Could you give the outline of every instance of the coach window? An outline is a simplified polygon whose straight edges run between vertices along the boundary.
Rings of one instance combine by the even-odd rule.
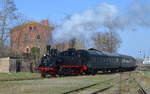
[[[100,62],[100,57],[98,57],[98,62]]]
[[[110,62],[112,62],[112,58],[110,58]]]
[[[107,62],[111,61],[110,60],[109,56],[107,59]]]
[[[107,62],[107,58],[106,57],[104,58],[105,62]]]
[[[92,61],[94,62],[95,60],[94,56],[90,56],[92,57]]]
[[[108,62],[110,62],[110,58],[108,58]]]
[[[125,61],[128,63],[130,63],[130,60],[128,59]]]
[[[99,57],[97,55],[97,62],[99,62]]]
[[[98,56],[96,56],[96,62],[98,62]]]
[[[105,62],[105,58],[103,56],[103,62]]]
[[[106,62],[106,58],[104,56],[104,62]]]
[[[99,62],[101,62],[101,58],[99,56],[98,59],[99,57]]]
[[[110,58],[108,56],[107,61],[108,63],[110,59]]]
[[[81,55],[79,54],[77,54],[80,59]]]
[[[94,58],[94,62],[96,62],[96,56],[92,57]]]
[[[123,59],[123,62],[126,63],[126,59]]]
[[[111,62],[111,58],[109,56],[108,61],[109,62]]]
[[[105,59],[105,62],[108,62],[107,56]]]
[[[102,56],[101,61],[102,62],[104,62],[104,58]]]
[[[119,62],[119,58],[116,58],[116,62]]]
[[[113,58],[113,62],[115,63],[115,58]]]
[[[110,57],[108,57],[108,62],[110,62]]]
[[[112,62],[112,58],[110,58],[110,62]]]
[[[114,63],[114,58],[112,58],[112,62]]]

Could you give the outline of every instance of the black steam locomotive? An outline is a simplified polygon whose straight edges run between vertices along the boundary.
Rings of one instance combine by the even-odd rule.
[[[44,77],[47,75],[55,76],[57,75],[61,76],[72,75],[89,74],[95,75],[98,71],[106,72],[110,72],[127,71],[131,71],[135,69],[137,67],[135,62],[137,61],[132,57],[130,56],[113,53],[111,53],[100,51],[93,49],[85,50],[81,50],[69,49],[66,51],[60,52],[55,49],[51,49],[48,54],[44,55],[41,59],[41,63],[40,63],[38,68],[41,72],[41,76]]]

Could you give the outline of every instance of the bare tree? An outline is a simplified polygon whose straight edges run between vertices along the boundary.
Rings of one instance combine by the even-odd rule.
[[[75,48],[76,40],[77,39],[72,39],[69,43],[69,48]]]
[[[6,41],[8,41],[7,38],[8,40],[9,32],[11,26],[10,22],[11,24],[12,19],[15,19],[15,11],[17,10],[15,5],[13,1],[11,0],[0,0],[0,55],[4,54],[4,50]]]
[[[17,9],[15,4],[13,0],[0,0],[0,56],[4,56],[5,54],[9,52],[10,51],[8,51],[10,47],[9,48],[10,44],[9,46],[10,42],[9,40],[10,38],[10,29],[15,26],[16,26],[25,22],[25,17],[22,16],[24,15],[17,13]]]
[[[99,32],[95,38],[94,37],[96,48],[96,49],[109,52],[116,52],[117,50],[120,46],[121,40],[116,32]]]

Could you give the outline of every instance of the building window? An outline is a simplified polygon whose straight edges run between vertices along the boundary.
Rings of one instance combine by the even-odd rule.
[[[34,30],[36,30],[36,26],[34,26]]]
[[[30,53],[30,50],[27,46],[26,51],[26,53]]]
[[[26,51],[29,52],[29,48],[27,48]]]
[[[29,39],[29,38],[28,34],[25,34],[24,37],[24,41],[28,41]]]
[[[32,26],[29,26],[29,30],[32,30],[33,29]]]
[[[37,39],[40,39],[40,35],[37,35]]]
[[[29,30],[31,31],[35,31],[36,30],[36,26],[29,26]]]

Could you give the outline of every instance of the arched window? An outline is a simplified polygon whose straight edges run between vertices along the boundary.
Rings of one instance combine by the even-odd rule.
[[[29,53],[29,48],[26,48],[26,52]]]
[[[24,41],[28,41],[29,39],[29,37],[27,33],[25,33],[24,36]]]
[[[32,26],[29,26],[29,30],[31,31],[33,29]]]

